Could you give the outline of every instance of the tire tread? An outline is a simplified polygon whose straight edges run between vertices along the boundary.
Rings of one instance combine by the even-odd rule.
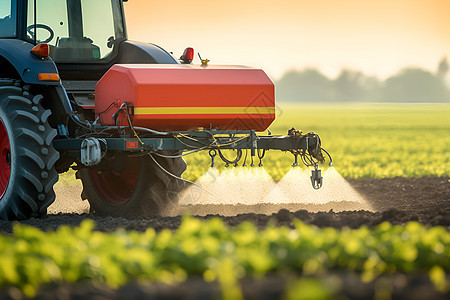
[[[32,217],[45,217],[48,206],[52,204],[55,198],[53,187],[58,180],[58,175],[55,169],[55,164],[59,158],[59,154],[54,148],[52,143],[57,134],[56,130],[50,127],[48,121],[51,111],[41,106],[43,95],[30,95],[30,86],[21,84],[21,81],[9,79],[0,79],[0,117],[5,118],[9,138],[14,140],[11,150],[17,167],[15,171],[11,170],[10,182],[14,182],[14,186],[8,186],[4,197],[0,202],[0,218],[12,220],[16,219],[23,220]],[[44,155],[41,150],[46,147],[48,152]]]

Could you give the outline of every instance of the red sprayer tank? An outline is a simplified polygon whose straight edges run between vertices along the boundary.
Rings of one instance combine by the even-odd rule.
[[[132,106],[130,117],[133,125],[162,131],[195,130],[201,127],[206,129],[213,128],[219,128],[223,130],[248,130],[265,131],[275,118],[274,84],[268,76],[262,70],[243,66],[208,66],[176,64],[172,65],[137,64],[114,65],[101,79],[96,85],[95,106],[96,113],[100,115],[101,124],[114,126],[115,122],[112,117],[118,110],[122,103],[127,102]],[[122,126],[128,126],[128,122],[125,112],[118,114],[118,124]]]

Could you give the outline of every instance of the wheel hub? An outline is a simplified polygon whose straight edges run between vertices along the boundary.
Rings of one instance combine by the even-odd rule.
[[[9,181],[11,166],[11,156],[9,139],[4,124],[0,118],[0,199],[4,195]]]

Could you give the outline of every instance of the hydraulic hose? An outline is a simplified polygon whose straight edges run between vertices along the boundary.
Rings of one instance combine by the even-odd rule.
[[[225,158],[220,149],[217,149],[220,157],[226,164],[236,164],[241,159],[242,155],[242,150],[240,149],[237,150],[237,154],[236,158],[232,161],[231,161],[226,158]]]

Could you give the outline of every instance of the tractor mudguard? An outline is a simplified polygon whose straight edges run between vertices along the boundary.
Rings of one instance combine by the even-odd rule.
[[[162,64],[177,64],[178,62],[172,55],[160,47],[154,44],[132,41],[125,41],[120,44],[119,57],[117,63],[125,64],[128,63],[139,63]]]
[[[13,65],[23,82],[28,84],[49,85],[60,85],[60,82],[43,82],[38,80],[38,73],[59,73],[55,64],[50,58],[45,58],[41,59],[37,57],[30,52],[34,46],[33,44],[17,39],[0,39],[0,56],[3,56],[7,61]]]

